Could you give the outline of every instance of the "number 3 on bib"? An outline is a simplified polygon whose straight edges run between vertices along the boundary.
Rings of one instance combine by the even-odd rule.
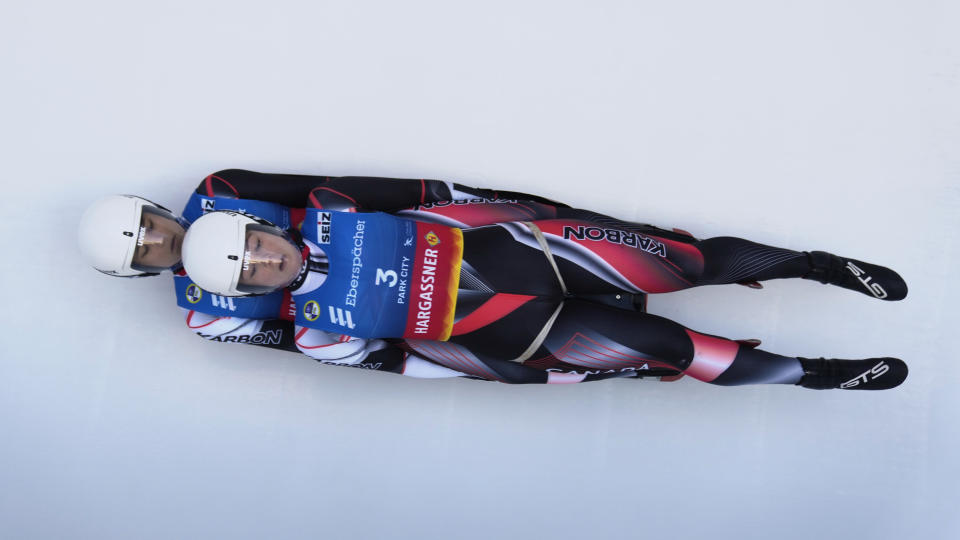
[[[393,287],[397,284],[398,278],[397,274],[394,270],[385,271],[380,268],[376,269],[375,285],[379,285],[383,283],[388,283],[387,287]]]

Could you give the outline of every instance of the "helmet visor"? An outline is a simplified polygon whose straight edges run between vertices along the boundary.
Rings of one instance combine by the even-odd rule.
[[[180,264],[182,243],[185,231],[173,214],[166,210],[154,206],[142,205],[140,224],[136,238],[136,246],[130,266],[136,270],[144,272],[159,272]]]
[[[301,269],[303,260],[299,250],[293,242],[278,227],[258,224],[248,224],[245,230],[245,245],[241,271],[236,290],[247,293],[262,294],[288,286],[298,275]]]

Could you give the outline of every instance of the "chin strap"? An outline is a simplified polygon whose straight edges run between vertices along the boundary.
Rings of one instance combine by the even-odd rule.
[[[302,260],[301,270],[298,275],[291,284],[287,286],[287,289],[292,291],[300,288],[304,283],[311,272],[316,272],[325,274],[329,274],[329,261],[326,255],[320,248],[307,244],[297,232],[293,231],[288,231],[291,235],[291,239],[295,242],[300,249]],[[314,249],[319,253],[313,254]]]

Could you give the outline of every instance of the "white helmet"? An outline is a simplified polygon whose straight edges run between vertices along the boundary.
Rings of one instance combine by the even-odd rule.
[[[231,211],[217,211],[206,214],[192,223],[185,236],[181,254],[185,271],[198,286],[215,294],[223,296],[242,296],[266,293],[288,285],[299,274],[302,262],[299,251],[283,230],[269,222],[252,215]],[[284,239],[282,253],[270,252],[259,245],[248,246],[248,234],[256,231],[261,232]],[[279,275],[279,282],[275,279],[269,283],[252,284],[247,279],[241,284],[241,275],[244,271],[251,277],[259,271],[261,277],[268,274]]]
[[[78,239],[81,252],[92,266],[103,273],[124,277],[154,275],[167,268],[154,268],[133,263],[133,259],[140,237],[142,212],[146,209],[177,221],[176,217],[166,209],[146,199],[129,195],[114,195],[102,199],[94,203],[86,210],[81,219],[78,230]]]

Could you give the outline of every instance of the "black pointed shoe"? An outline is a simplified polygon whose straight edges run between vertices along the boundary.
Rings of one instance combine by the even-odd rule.
[[[818,358],[812,359],[798,358],[804,371],[803,376],[797,385],[812,389],[882,390],[894,388],[902,383],[908,375],[908,368],[901,359],[887,357],[858,360],[849,360]]]
[[[806,252],[812,269],[802,278],[818,281],[825,284],[830,284],[856,291],[884,300],[892,301],[901,300],[907,296],[908,288],[901,276],[891,269],[881,266],[841,257],[822,251]]]

